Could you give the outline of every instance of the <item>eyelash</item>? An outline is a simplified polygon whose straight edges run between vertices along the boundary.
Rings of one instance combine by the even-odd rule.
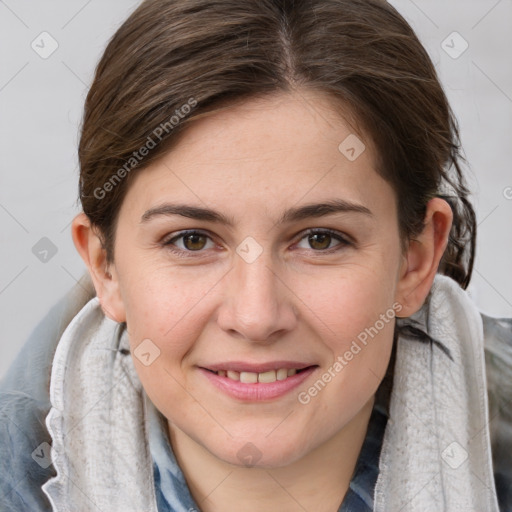
[[[347,247],[356,245],[347,237],[342,235],[338,232],[327,228],[311,228],[301,233],[296,243],[300,242],[304,239],[311,235],[318,234],[329,235],[340,243],[330,249],[321,250],[309,249],[312,251],[319,254],[331,254]],[[178,240],[190,235],[202,235],[212,240],[209,234],[200,230],[185,230],[180,232],[175,236],[162,242],[161,245],[179,257],[187,258],[192,257],[199,257],[204,250],[197,250],[197,251],[178,249],[173,244]],[[197,256],[192,253],[199,253]]]

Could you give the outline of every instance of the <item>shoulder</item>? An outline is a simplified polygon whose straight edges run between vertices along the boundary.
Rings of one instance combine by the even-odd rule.
[[[47,404],[22,393],[10,392],[0,392],[0,509],[5,512],[24,510],[51,510],[50,506],[42,492],[41,485],[54,474],[51,464],[49,449],[51,440],[45,426],[45,418],[48,411]]]
[[[68,323],[93,293],[88,283],[82,283],[74,288],[54,306],[34,330],[0,383],[0,510],[7,512],[25,510],[48,511],[52,508],[40,487],[55,474],[51,461],[50,451],[51,439],[46,427],[45,420],[50,408],[49,388],[52,362],[58,342]]]
[[[498,496],[503,511],[512,511],[512,318],[495,318],[481,313],[483,325],[486,368],[489,404],[490,428],[493,458],[494,471]]]

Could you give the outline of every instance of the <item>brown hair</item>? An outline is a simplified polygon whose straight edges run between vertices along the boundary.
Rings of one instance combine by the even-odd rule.
[[[80,198],[84,211],[101,235],[110,262],[114,259],[114,237],[118,212],[130,182],[136,172],[167,153],[178,141],[191,121],[235,102],[276,92],[307,88],[326,93],[357,121],[376,147],[379,161],[377,170],[396,190],[401,240],[410,239],[422,231],[427,202],[433,197],[442,197],[450,203],[454,217],[448,245],[438,271],[452,277],[465,289],[470,282],[475,252],[476,222],[462,171],[458,126],[431,61],[412,29],[399,13],[384,0],[146,0],[137,8],[112,37],[97,67],[93,84],[87,96],[79,150],[80,172]],[[156,144],[139,160],[139,150],[151,147],[150,140]]]

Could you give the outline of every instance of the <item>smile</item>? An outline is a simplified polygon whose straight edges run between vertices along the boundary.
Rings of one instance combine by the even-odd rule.
[[[259,368],[247,368],[247,365],[230,364],[230,368],[219,366],[211,368],[198,367],[201,372],[214,387],[220,390],[230,397],[239,400],[252,402],[267,401],[283,397],[301,384],[317,369],[319,365],[307,365],[296,363],[294,368],[289,362],[287,368],[276,364],[273,369],[269,369],[267,364]],[[259,371],[246,371],[250,369]]]

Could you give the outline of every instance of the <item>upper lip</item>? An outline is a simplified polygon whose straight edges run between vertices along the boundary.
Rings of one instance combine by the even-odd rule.
[[[233,361],[211,364],[200,367],[216,372],[221,370],[243,372],[261,373],[273,370],[284,369],[295,369],[300,370],[312,366],[317,366],[315,364],[287,360],[289,361],[274,361],[262,363],[254,363],[239,361]]]

